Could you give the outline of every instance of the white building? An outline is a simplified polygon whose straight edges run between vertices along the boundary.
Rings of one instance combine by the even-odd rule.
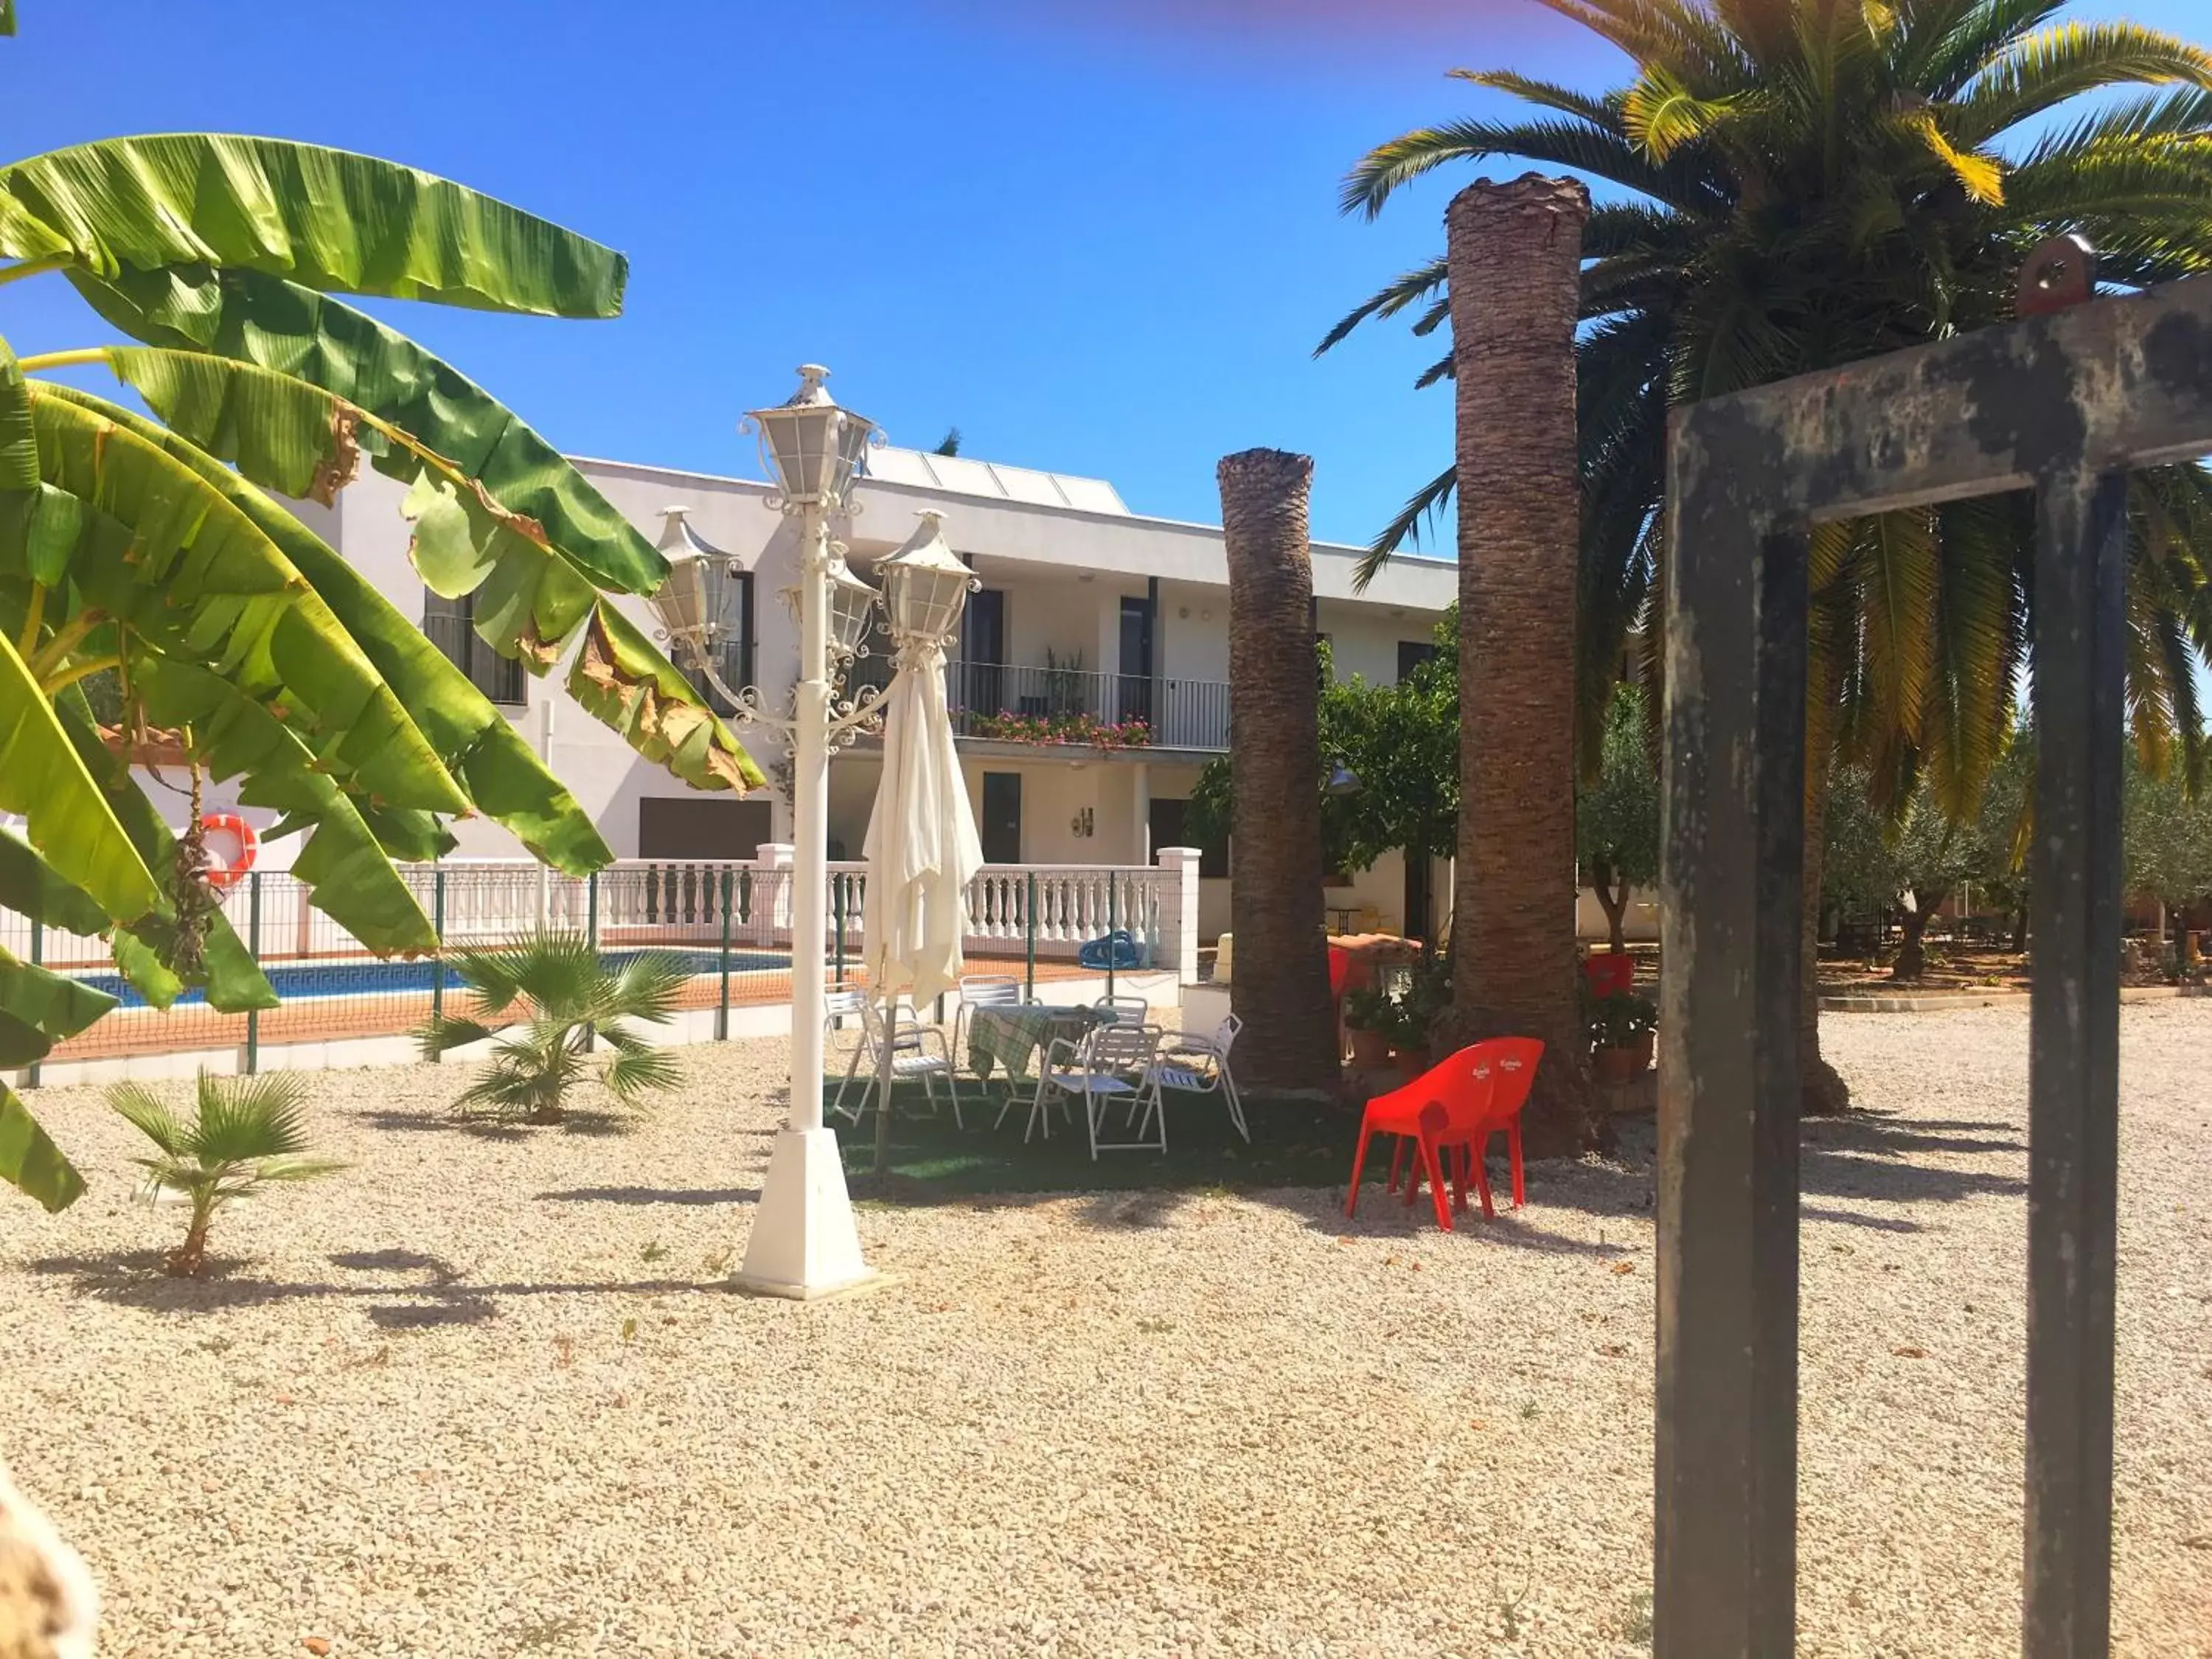
[[[861,575],[904,539],[924,507],[943,513],[945,536],[980,578],[948,678],[960,750],[987,860],[996,863],[1139,865],[1161,847],[1187,843],[1182,813],[1202,765],[1229,744],[1226,563],[1219,529],[1136,515],[1107,482],[890,448],[874,451],[850,521],[835,526]],[[774,788],[743,800],[690,792],[563,701],[558,675],[535,681],[473,637],[465,607],[428,597],[410,563],[398,484],[367,473],[329,510],[303,507],[301,515],[456,659],[532,738],[620,857],[750,857],[757,844],[791,839],[789,803]],[[683,508],[690,532],[742,563],[738,630],[720,670],[730,684],[759,684],[770,707],[782,707],[797,672],[797,629],[778,595],[795,580],[796,528],[767,505],[767,483],[628,463],[579,459],[580,471],[651,540],[661,540],[666,509]],[[1331,641],[1336,673],[1389,684],[1430,647],[1434,625],[1456,591],[1450,562],[1401,556],[1361,595],[1351,580],[1361,549],[1315,544],[1316,629]],[[1441,921],[1443,865],[1409,874],[1395,854],[1328,895],[1332,906],[1395,930]],[[830,817],[832,857],[859,857],[879,767],[866,739],[832,763]],[[1225,849],[1207,849],[1199,931],[1209,938],[1229,926]],[[496,825],[460,824],[460,854],[512,857],[518,848]],[[776,735],[755,726],[740,732],[773,780],[782,752]],[[1125,744],[1095,728],[1117,726],[1146,741]],[[649,607],[634,599],[627,609],[649,629]]]

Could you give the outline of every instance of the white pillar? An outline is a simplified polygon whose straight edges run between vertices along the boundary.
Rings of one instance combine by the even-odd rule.
[[[1169,848],[1157,850],[1157,863],[1170,874],[1162,896],[1159,959],[1174,965],[1181,984],[1188,986],[1198,982],[1199,926],[1199,870],[1202,855],[1200,848]]]
[[[795,711],[791,940],[793,1001],[788,1123],[776,1138],[738,1282],[757,1291],[806,1300],[848,1289],[874,1276],[862,1257],[834,1131],[824,1127],[823,1112],[823,964],[827,888],[828,672],[826,580],[829,554],[825,515],[819,503],[804,508],[800,556],[800,656]]]

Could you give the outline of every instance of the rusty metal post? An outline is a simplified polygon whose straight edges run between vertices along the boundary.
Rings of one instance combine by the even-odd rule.
[[[2109,1646],[2118,1133],[2118,999],[2122,924],[2122,775],[2125,687],[2126,474],[2070,472],[2045,478],[2039,486],[2034,673],[2032,696],[2038,737],[2034,839],[2029,867],[2034,953],[2031,1021],[2025,1654],[2027,1659],[2102,1659]]]

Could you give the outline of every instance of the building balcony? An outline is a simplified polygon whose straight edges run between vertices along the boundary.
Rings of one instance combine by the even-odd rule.
[[[948,708],[956,738],[1050,747],[1071,746],[1107,750],[1151,749],[1225,752],[1229,745],[1229,685],[1222,682],[1107,673],[1075,669],[956,661],[945,671]],[[887,682],[891,669],[884,658],[869,656],[857,664],[848,682],[854,690]]]

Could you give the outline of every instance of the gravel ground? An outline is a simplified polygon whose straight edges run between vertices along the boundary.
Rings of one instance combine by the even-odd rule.
[[[179,1218],[128,1203],[130,1134],[87,1090],[42,1093],[40,1112],[87,1164],[94,1193],[60,1218],[0,1203],[0,1448],[93,1565],[107,1596],[105,1653],[131,1656],[658,1654],[1633,1656],[1642,1652],[1650,1538],[1652,1248],[1648,1129],[1620,1162],[1539,1169],[1523,1217],[1444,1237],[1378,1200],[1347,1225],[1327,1192],[1080,1197],[861,1211],[863,1240],[892,1281],[868,1296],[802,1309],[726,1292],[776,1112],[783,1049],[774,1042],[689,1050],[690,1083],[629,1131],[468,1132],[441,1117],[459,1074],[428,1067],[326,1074],[314,1101],[321,1145],[356,1167],[222,1217],[214,1236],[221,1279],[179,1287],[153,1267]],[[1806,1159],[1802,1620],[1804,1654],[1954,1659],[2018,1652],[2026,1015],[2009,1009],[1830,1019],[1829,1046],[1875,1116],[1814,1127]],[[2212,1003],[2126,1008],[2116,1652],[2166,1659],[2212,1656]]]

